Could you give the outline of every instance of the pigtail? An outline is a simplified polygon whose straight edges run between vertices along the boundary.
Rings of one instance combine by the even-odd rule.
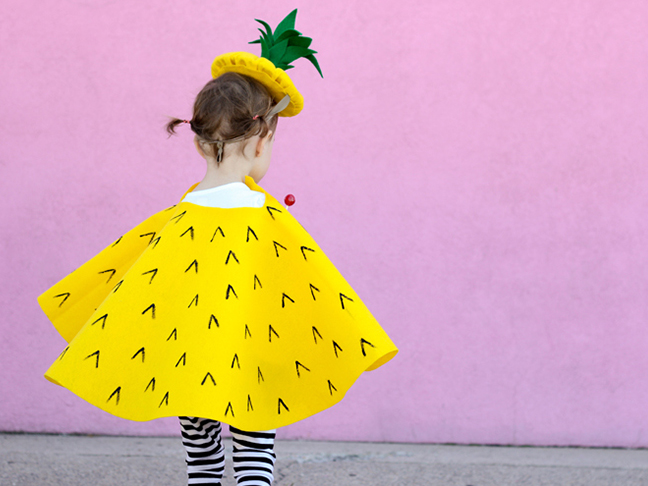
[[[255,115],[250,118],[251,122],[248,132],[254,135],[258,135],[263,138],[267,133],[269,129],[269,125],[264,115]]]
[[[251,117],[251,131],[256,135],[263,137],[270,131],[275,132],[278,119],[275,109],[278,103],[274,103],[271,97],[268,97],[267,102],[267,106],[265,109],[263,114],[256,114]]]
[[[175,130],[177,126],[183,123],[187,123],[190,124],[192,123],[190,121],[176,118],[171,118],[171,119],[166,125],[166,130],[169,135],[173,135],[176,133]]]

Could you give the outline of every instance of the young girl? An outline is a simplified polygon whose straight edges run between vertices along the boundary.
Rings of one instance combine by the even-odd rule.
[[[147,219],[38,298],[41,306],[69,344],[46,373],[46,379],[64,386],[91,403],[115,415],[137,421],[179,415],[187,458],[189,484],[219,485],[225,468],[220,422],[229,423],[234,443],[234,475],[238,485],[271,485],[273,478],[275,429],[308,417],[337,403],[362,372],[376,368],[395,356],[397,349],[341,275],[309,235],[279,202],[257,185],[269,167],[278,116],[295,116],[304,103],[283,69],[298,50],[311,58],[310,42],[294,30],[295,10],[272,32],[268,27],[261,43],[265,53],[270,50],[281,57],[268,60],[245,53],[230,53],[217,57],[212,67],[213,78],[197,95],[191,120],[173,119],[166,128],[171,133],[184,122],[190,125],[198,153],[207,161],[206,177],[188,191],[179,204]],[[284,48],[271,48],[287,40]]]

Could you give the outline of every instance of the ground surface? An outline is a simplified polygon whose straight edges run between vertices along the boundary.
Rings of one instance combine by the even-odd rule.
[[[648,450],[506,447],[357,443],[297,441],[280,441],[276,447],[278,458],[275,486],[385,486],[390,485],[425,486],[546,486],[566,485],[573,486],[648,486]],[[156,485],[179,486],[186,485],[183,450],[179,438],[143,438],[0,434],[0,484],[4,486],[125,486]],[[230,472],[224,482],[224,486],[233,486]],[[227,439],[227,448],[231,451],[231,443]]]

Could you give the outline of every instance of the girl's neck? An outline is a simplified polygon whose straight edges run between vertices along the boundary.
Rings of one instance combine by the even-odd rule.
[[[200,183],[196,186],[194,190],[204,190],[235,182],[245,182],[245,176],[250,172],[246,164],[239,161],[237,156],[233,154],[222,160],[220,164],[216,164],[215,160],[211,158],[207,160],[207,168],[205,176]]]

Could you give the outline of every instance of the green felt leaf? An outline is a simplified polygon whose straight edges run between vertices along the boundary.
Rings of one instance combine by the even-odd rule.
[[[323,78],[323,75],[318,62],[314,55],[312,53],[311,55],[305,56],[315,67],[319,73],[322,78]]]
[[[272,35],[268,35],[267,31],[271,31],[270,26],[262,21],[258,21],[266,26],[266,30],[258,29],[261,34],[260,38],[253,41],[249,42],[249,44],[261,44],[262,50],[261,57],[268,58],[270,54],[270,50],[273,45],[273,39]]]
[[[269,59],[270,53],[270,47],[264,37],[263,37],[259,39],[262,48],[261,57],[268,59]]]
[[[275,61],[282,62],[288,47],[288,39],[284,40],[284,41],[277,43],[273,46],[270,49],[268,58],[276,65]]]
[[[295,28],[295,24],[297,12],[297,9],[295,9],[285,17],[279,24],[275,30],[275,37],[277,37],[287,30]]]
[[[269,24],[264,21],[259,19],[255,19],[258,23],[262,24],[266,30],[267,35],[270,37],[274,36],[273,35],[272,29]]]
[[[275,42],[279,42],[284,40],[287,39],[296,37],[301,36],[301,32],[298,31],[294,29],[289,29],[284,32],[278,37],[275,36]]]
[[[297,37],[292,37],[289,41],[289,46],[298,46],[306,48],[308,48],[312,42],[312,38],[301,36]]]
[[[297,59],[316,53],[314,50],[298,46],[289,46],[285,51],[285,53],[281,59],[281,63],[282,62],[289,64],[293,62]]]
[[[262,37],[265,41],[269,48],[273,46],[274,44],[275,43],[272,35],[268,35],[260,29],[258,30],[262,33]]]

